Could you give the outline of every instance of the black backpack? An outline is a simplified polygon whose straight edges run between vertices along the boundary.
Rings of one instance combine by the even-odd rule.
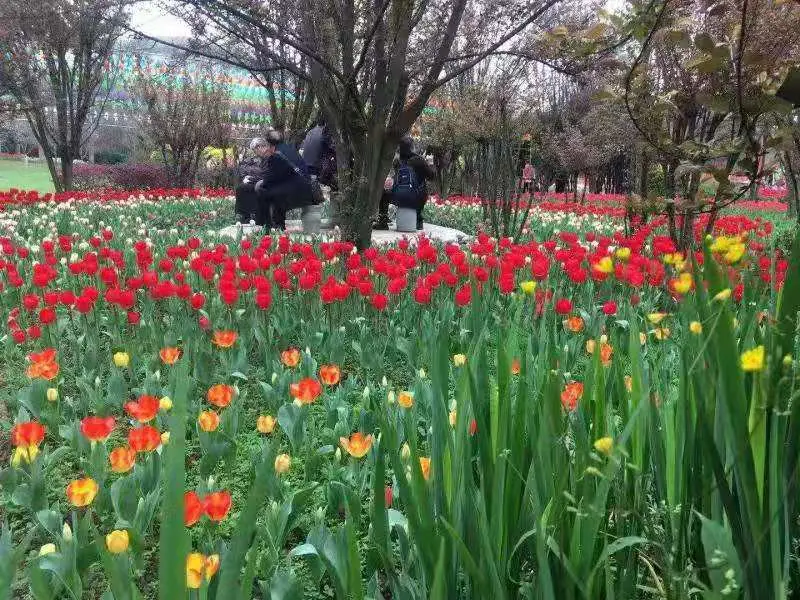
[[[405,207],[416,207],[421,202],[423,189],[415,171],[405,160],[402,160],[397,169],[392,190],[392,201],[396,206]]]

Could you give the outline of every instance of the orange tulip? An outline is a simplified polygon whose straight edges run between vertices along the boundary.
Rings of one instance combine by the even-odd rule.
[[[302,404],[311,404],[318,398],[322,390],[321,384],[316,379],[310,378],[304,378],[298,382],[290,384],[290,393],[294,399]]]
[[[91,478],[85,478],[72,481],[66,488],[66,495],[71,504],[76,507],[85,507],[92,503],[99,490],[97,482]]]
[[[372,446],[373,442],[373,438],[372,434],[364,436],[361,432],[356,432],[351,435],[349,439],[346,437],[340,437],[340,444],[343,449],[354,458],[362,458],[368,453]]]
[[[185,492],[184,497],[184,523],[186,527],[190,527],[199,521],[203,513],[203,505],[197,493],[193,490]]]
[[[608,367],[611,363],[612,359],[613,349],[611,345],[607,343],[601,343],[600,350],[600,357],[602,365]]]
[[[219,408],[223,408],[229,405],[232,400],[235,391],[232,386],[225,384],[216,384],[207,390],[207,399],[209,403]]]
[[[149,452],[155,450],[161,443],[161,433],[155,428],[149,425],[145,425],[140,427],[131,429],[128,434],[128,444],[133,451],[138,452]]]
[[[116,473],[125,473],[131,470],[135,463],[136,452],[128,447],[122,446],[116,448],[109,453],[109,462],[111,466],[111,470]]]
[[[216,412],[209,410],[200,413],[198,417],[198,422],[202,430],[206,432],[213,432],[219,427],[220,421],[220,417]]]
[[[521,364],[519,359],[515,357],[512,361],[511,368],[511,373],[514,375],[519,375],[521,371]]]
[[[27,374],[30,379],[40,379],[51,380],[58,376],[60,368],[56,360],[56,349],[49,348],[37,353],[32,353],[27,356],[31,363],[27,369]]]
[[[397,400],[398,404],[402,407],[407,409],[413,407],[414,399],[413,394],[408,391],[401,391],[398,395]]]
[[[205,576],[208,581],[217,573],[220,565],[220,556],[217,554],[213,554],[205,557],[204,563],[205,571]]]
[[[341,378],[341,373],[339,367],[335,365],[321,365],[319,372],[319,377],[323,384],[330,386],[338,384]]]
[[[238,335],[235,331],[229,330],[220,330],[218,331],[214,331],[212,337],[212,341],[217,347],[226,349],[232,347],[235,343],[237,341]]]
[[[573,315],[564,321],[564,325],[566,329],[573,333],[580,333],[584,328],[584,321],[581,317],[576,315]]]
[[[142,395],[135,401],[128,402],[124,405],[124,409],[130,417],[141,423],[145,423],[154,419],[157,414],[160,407],[160,401],[157,397],[149,395]]]
[[[173,365],[181,356],[182,352],[179,348],[175,347],[164,347],[159,352],[160,357],[164,364],[169,365]]]
[[[420,457],[419,462],[423,477],[426,481],[429,480],[431,468],[431,459],[426,457]]]
[[[561,394],[561,402],[565,410],[572,411],[577,407],[577,404],[583,395],[584,387],[583,383],[579,382],[572,382],[567,384]]]
[[[213,521],[219,522],[223,520],[228,513],[230,509],[232,501],[231,494],[226,491],[217,491],[206,495],[202,502],[203,512]]]
[[[301,358],[301,354],[299,350],[295,348],[291,348],[281,352],[281,361],[283,365],[289,368],[295,368],[299,363]]]

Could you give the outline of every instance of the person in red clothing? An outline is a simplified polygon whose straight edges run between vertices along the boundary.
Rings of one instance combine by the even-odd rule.
[[[522,174],[522,193],[526,192],[531,193],[533,190],[532,185],[533,181],[534,171],[533,166],[528,162],[526,162],[523,169]]]

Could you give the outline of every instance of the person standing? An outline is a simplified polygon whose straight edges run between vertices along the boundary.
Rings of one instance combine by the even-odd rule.
[[[530,193],[533,191],[532,186],[534,171],[533,167],[530,162],[526,162],[523,169],[522,174],[522,191],[523,193],[527,192]]]
[[[285,229],[286,213],[288,209],[305,207],[315,203],[311,180],[306,163],[294,147],[284,142],[283,137],[278,131],[272,131],[267,135],[266,166],[263,177],[257,183],[259,224],[263,224],[266,230],[274,228]]]
[[[323,117],[319,116],[314,127],[308,131],[301,146],[301,154],[308,167],[309,173],[312,177],[316,177],[320,184],[327,186],[336,191],[336,155],[332,137]]]
[[[393,204],[400,208],[414,208],[417,213],[417,230],[422,230],[424,225],[423,213],[428,197],[427,181],[435,178],[435,172],[432,166],[421,156],[414,152],[413,140],[410,135],[406,135],[400,141],[397,155],[394,162],[394,176],[391,180],[391,188],[387,190],[390,180],[388,179],[380,202],[378,218],[374,228],[380,230],[388,229],[389,224],[388,213],[388,205]]]
[[[237,172],[239,183],[235,190],[235,210],[237,222],[241,224],[246,224],[253,220],[257,221],[257,193],[255,189],[256,182],[262,178],[266,169],[267,142],[264,138],[256,137],[251,141],[249,146],[254,156],[243,159],[238,166]]]

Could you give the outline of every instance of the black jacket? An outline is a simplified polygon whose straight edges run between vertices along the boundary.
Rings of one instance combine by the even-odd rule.
[[[276,152],[268,158],[265,171],[260,183],[261,190],[270,200],[281,204],[286,208],[295,208],[307,206],[314,203],[310,180],[306,164],[295,148],[289,144],[283,143],[278,145]]]
[[[395,158],[394,163],[395,173],[401,162],[405,162],[414,170],[417,180],[421,183],[422,191],[422,205],[426,202],[429,194],[427,186],[427,180],[433,180],[436,176],[436,172],[423,157],[415,153],[408,155],[401,155]]]

